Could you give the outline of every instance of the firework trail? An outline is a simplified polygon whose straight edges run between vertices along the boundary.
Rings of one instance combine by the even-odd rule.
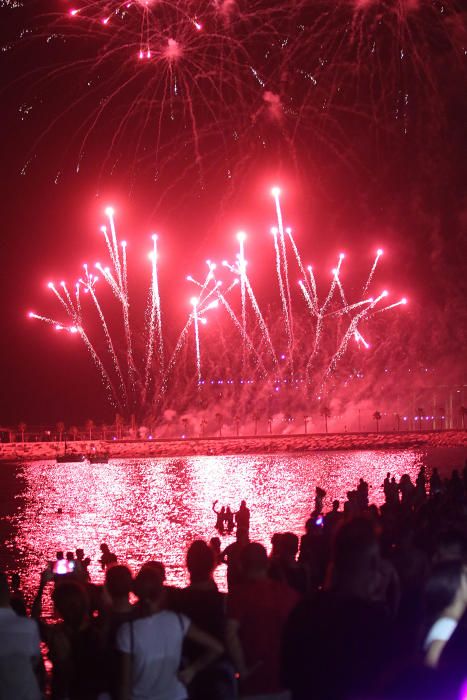
[[[56,104],[57,95],[67,95],[56,115],[47,114],[47,125],[32,147],[23,172],[36,160],[41,142],[55,137],[54,129],[74,119],[67,144],[78,170],[97,140],[101,149],[101,171],[123,167],[131,178],[141,169],[148,169],[173,189],[175,180],[186,189],[186,178],[196,173],[203,187],[213,167],[208,157],[222,150],[222,175],[230,178],[255,166],[256,146],[283,155],[298,169],[309,162],[310,149],[301,147],[302,143],[323,143],[331,155],[353,161],[349,140],[355,129],[346,116],[351,115],[380,134],[438,130],[446,104],[447,74],[460,84],[464,80],[467,39],[465,3],[461,0],[334,0],[280,0],[276,3],[190,0],[146,0],[119,1],[78,0],[64,3],[64,10],[43,16],[31,9],[32,21],[21,28],[19,37],[2,46],[3,51],[25,61],[23,98],[17,112],[22,120],[37,112],[38,131],[50,99]],[[42,52],[40,66],[31,71],[26,66],[36,48]],[[290,288],[284,279],[290,314],[291,308]],[[174,175],[174,155],[182,155]]]
[[[239,321],[225,297],[218,291],[218,297],[232,320],[234,324],[241,334],[241,335],[246,346],[255,357],[257,363],[262,372],[263,377],[267,377],[267,371],[260,356],[246,332],[244,332],[243,326]]]
[[[241,293],[241,307],[242,329],[242,337],[246,339],[246,285],[245,281],[246,273],[246,264],[244,248],[244,243],[246,239],[246,235],[243,231],[237,232],[237,239],[239,243],[238,265],[240,277]],[[246,362],[246,346],[244,341],[243,345],[242,362],[243,371],[245,370]]]
[[[337,284],[337,278],[336,269],[333,269],[332,274],[333,275],[331,285],[328,293],[323,304],[319,310],[320,315],[323,315],[330,303],[334,295]]]
[[[389,310],[397,307],[401,305],[405,305],[407,304],[407,300],[405,297],[400,300],[383,308],[376,311],[371,315],[373,316],[385,312]]]
[[[180,335],[168,366],[167,371],[163,380],[163,392],[167,391],[167,384],[168,378],[175,365],[178,354],[183,346],[185,340],[189,329],[192,323],[194,324],[196,364],[197,374],[197,383],[199,389],[201,382],[201,347],[199,331],[199,323],[206,324],[206,319],[203,315],[205,312],[218,306],[218,299],[209,302],[209,299],[218,292],[221,282],[216,280],[214,272],[216,264],[207,259],[208,272],[203,284],[188,274],[186,279],[197,286],[200,290],[197,297],[191,297],[190,302],[194,310],[190,315],[186,324]],[[214,285],[209,289],[210,282]]]
[[[462,75],[465,71],[465,49],[467,41],[465,4],[456,0],[438,3],[427,0],[317,0],[312,7],[305,0],[299,1],[298,16],[303,17],[300,39],[290,43],[290,61],[293,65],[308,66],[301,71],[315,89],[318,85],[327,90],[326,108],[339,107],[356,112],[360,109],[365,112],[376,126],[385,129],[398,129],[405,135],[411,127],[429,129],[438,126],[443,109],[443,94],[446,66]],[[425,104],[423,119],[412,106]],[[307,111],[303,108],[300,127],[306,128]],[[310,45],[314,41],[318,56]],[[304,95],[303,106],[308,101]],[[310,89],[310,101],[314,92]]]
[[[277,366],[278,362],[267,325],[262,314],[258,303],[246,271],[246,266],[245,264],[244,276],[245,291],[249,298],[264,340],[267,346],[275,366]],[[231,272],[239,276],[241,275],[238,263],[236,266],[230,265],[225,259],[221,264]],[[239,281],[235,279],[228,291]]]
[[[201,382],[201,356],[200,351],[199,328],[198,306],[200,299],[198,298],[194,297],[190,300],[193,307],[193,318],[195,333],[196,364],[198,385],[199,386]]]
[[[242,347],[239,370],[243,377],[251,359],[255,365],[255,370],[262,378],[270,379],[274,376],[282,376],[287,383],[292,377],[292,360],[304,371],[305,381],[323,389],[346,351],[350,338],[354,337],[359,346],[370,347],[358,329],[359,323],[375,315],[407,303],[406,298],[382,308],[375,308],[387,295],[386,291],[375,297],[349,302],[339,276],[344,255],[340,254],[328,292],[320,307],[316,282],[313,272],[308,268],[310,283],[299,280],[299,286],[307,305],[308,312],[303,321],[302,345],[292,346],[289,350],[296,355],[285,365],[279,368],[275,345],[283,342],[283,321],[280,317],[280,332],[273,326],[274,337],[262,313],[246,270],[243,244],[234,265],[223,262],[226,273],[234,276],[226,286],[225,292],[220,291],[225,280],[215,279],[216,264],[207,259],[208,271],[203,282],[187,277],[197,288],[197,295],[190,300],[192,309],[176,343],[168,364],[164,364],[164,340],[162,328],[157,256],[157,238],[154,234],[146,318],[146,338],[142,360],[142,381],[138,386],[139,394],[134,396],[132,378],[138,373],[134,359],[126,364],[127,382],[119,362],[116,347],[96,291],[97,278],[84,264],[84,273],[76,283],[74,299],[65,282],[60,282],[60,290],[52,281],[48,285],[72,324],[61,323],[48,316],[30,312],[29,316],[62,330],[79,335],[91,355],[113,404],[128,410],[155,408],[168,394],[169,378],[175,369],[182,348],[187,342],[189,331],[193,323],[196,385],[200,391],[206,366],[217,349],[211,343],[205,348],[201,346],[200,325],[207,323],[206,314],[220,305],[226,312],[242,340]],[[130,327],[128,311],[129,305],[126,254],[126,247],[119,244],[114,222],[110,221],[110,235],[104,230],[104,236],[113,269],[96,262],[96,267],[110,288],[122,311],[124,345],[127,359],[132,346],[132,331]],[[112,363],[112,371],[118,382],[118,393],[84,322],[84,308],[80,289],[89,295],[96,310]],[[319,371],[321,377],[318,384],[318,356],[323,349],[322,336],[332,318],[348,317],[350,323],[342,334],[339,321],[332,329],[333,344],[337,348]],[[247,332],[247,302],[251,303],[261,340],[259,346]],[[240,287],[239,311],[238,315],[225,296]],[[277,277],[284,312],[288,307],[281,270]],[[303,274],[305,270],[298,250],[288,231],[298,270]],[[276,263],[282,266],[277,229],[274,235]],[[159,355],[158,371],[160,382],[156,383],[156,374],[152,368],[155,349]],[[305,349],[314,329],[314,339],[311,351]],[[364,288],[369,286],[375,270],[371,269]],[[272,368],[266,369],[271,358]],[[235,356],[235,342],[231,351]],[[334,299],[337,290],[340,299]],[[315,368],[315,377],[310,373]]]
[[[208,293],[203,299],[202,303],[202,307],[200,310],[201,314],[210,309],[218,307],[218,300],[215,300],[207,304],[208,300],[217,292],[219,287],[222,286],[222,281],[218,280],[220,281],[215,281],[214,285]]]
[[[282,212],[280,204],[280,188],[274,187],[272,190],[273,199],[274,198],[279,236],[280,248],[282,260],[282,265],[284,273],[284,285],[287,297],[287,308],[289,320],[291,343],[293,345],[293,320],[291,296],[290,289],[288,271],[288,265],[284,230]]]
[[[51,318],[41,315],[37,314],[31,311],[27,314],[29,318],[36,319],[46,323],[54,326],[57,331],[65,330],[70,333],[78,333],[78,330],[76,326],[65,326],[59,322]]]
[[[65,311],[72,319],[76,317],[73,306],[71,304],[69,305],[59,292],[53,282],[48,282],[48,288],[52,290],[52,291],[58,299],[62,306],[64,307]]]
[[[293,317],[291,295],[289,281],[287,256],[284,230],[282,212],[280,204],[280,188],[275,186],[270,190],[274,199],[277,221],[277,229],[279,236],[279,254],[277,260],[277,267],[278,275],[281,279],[280,285],[281,290],[285,290],[285,296],[286,300],[284,306],[286,313],[286,325],[288,334],[289,346],[289,355],[291,356],[293,344]],[[283,282],[282,279],[282,269],[284,274]]]
[[[369,299],[363,300],[349,305],[335,311],[329,312],[325,315],[325,319],[333,316],[341,316],[359,307],[372,302],[374,300],[371,298]]]
[[[277,366],[278,362],[277,358],[268,329],[255,296],[248,277],[246,277],[246,286],[247,292],[249,296],[254,310],[259,323],[259,325],[275,366]]]
[[[132,345],[132,338],[129,313],[129,298],[125,286],[122,270],[122,264],[120,260],[120,253],[117,238],[114,217],[114,211],[112,207],[107,207],[106,212],[109,221],[112,237],[110,242],[105,231],[105,237],[108,244],[109,253],[112,249],[111,257],[117,278],[117,284],[111,275],[112,281],[111,286],[117,288],[122,308],[124,327],[126,342],[126,351],[130,388],[133,393],[135,392],[137,379],[137,371],[134,360]],[[122,249],[126,251],[126,244]]]
[[[106,339],[109,352],[118,377],[120,389],[122,393],[124,405],[128,406],[128,398],[124,379],[108,326],[106,320],[95,291],[96,282],[99,281],[97,277],[89,274],[88,267],[85,263],[83,267],[85,271],[85,279],[80,278],[76,287],[77,299],[77,307],[79,310],[79,285],[81,284],[85,290],[89,293],[93,301],[99,316]],[[71,298],[67,290],[65,283],[61,283],[66,293],[70,306],[72,306]]]
[[[299,279],[299,285],[301,290],[303,294],[309,310],[311,316],[315,316],[317,312],[310,297],[307,289],[303,281]]]
[[[321,308],[317,305],[317,317],[315,329],[315,335],[312,352],[307,362],[306,371],[307,379],[309,380],[313,363],[318,353],[323,327],[323,321],[327,307],[328,307],[334,295],[337,284],[341,264],[343,258],[339,257],[338,267],[332,271],[333,277],[331,285],[327,296]],[[315,279],[311,267],[309,267],[310,278],[312,282],[313,295],[317,302],[317,293]]]
[[[318,312],[315,329],[315,335],[314,339],[313,348],[306,365],[306,375],[308,382],[310,379],[310,373],[313,366],[313,363],[318,353],[319,345],[320,340],[323,327],[323,316],[321,312]]]
[[[287,344],[290,356],[292,344],[292,331],[291,331],[287,300],[282,277],[281,266],[281,254],[278,239],[278,231],[277,227],[274,227],[270,230],[273,236],[276,259],[276,270],[280,295],[284,320],[287,339]]]
[[[336,281],[341,297],[343,303],[343,307],[340,313],[349,315],[349,306],[347,302],[345,294],[340,278],[339,274],[339,270],[336,270]],[[357,343],[362,343],[367,350],[369,345],[358,330],[355,328],[354,335],[355,339]],[[340,260],[343,260],[345,256],[342,252],[340,255]],[[367,291],[367,287],[369,283],[368,281],[364,291]],[[369,281],[371,281],[372,275],[370,272]]]
[[[265,35],[271,39],[278,34],[272,19],[286,14],[287,8],[267,9],[256,0],[241,10],[237,3],[170,0],[162,3],[148,0],[98,2],[94,0],[78,0],[75,5],[69,4],[66,11],[42,17],[32,12],[33,22],[23,33],[29,40],[18,42],[19,47],[40,43],[53,48],[63,42],[67,44],[68,55],[57,56],[57,63],[31,72],[30,81],[38,74],[42,89],[55,88],[72,81],[87,86],[55,119],[56,123],[81,106],[88,116],[78,128],[79,151],[77,157],[77,170],[85,156],[93,132],[102,131],[108,149],[104,165],[110,164],[116,153],[124,152],[131,167],[147,160],[147,151],[157,171],[164,154],[184,142],[183,148],[190,147],[199,177],[203,180],[204,141],[212,140],[212,131],[225,140],[226,122],[235,123],[239,130],[250,118],[246,112],[247,98],[256,95],[256,83],[251,73],[252,57],[247,37],[251,34],[259,42]],[[117,125],[109,130],[111,120]],[[52,129],[49,125],[44,136]]]
[[[300,254],[294,240],[292,233],[292,229],[288,226],[285,230],[289,238],[296,260],[298,266],[301,273],[303,277],[302,281],[307,291],[309,297],[310,291],[316,298],[316,286],[313,292],[309,287],[306,272],[302,262]],[[310,303],[312,307],[313,307],[313,303],[310,298]],[[312,309],[315,314],[316,312],[316,308]],[[315,307],[317,306],[317,301],[316,299]]]
[[[162,330],[162,325],[157,263],[158,259],[157,243],[158,237],[154,233],[152,237],[153,243],[153,249],[149,255],[151,262],[151,282],[146,315],[147,317],[147,332],[146,355],[144,378],[143,399],[143,403],[145,403],[150,379],[150,372],[154,354],[155,340],[155,336],[157,333],[157,345],[159,364],[159,371],[163,375],[164,367],[164,354]]]
[[[94,361],[100,372],[104,385],[107,390],[111,404],[115,407],[122,408],[117,394],[110,378],[99,356],[93,346],[82,326],[78,326],[78,331],[84,343],[88,349]]]
[[[69,306],[70,307],[72,308],[73,304],[72,303],[71,297],[65,282],[63,280],[60,284],[63,290]],[[86,273],[87,275],[87,266],[85,266]]]
[[[165,375],[162,382],[162,388],[158,400],[162,400],[163,396],[168,391],[168,379],[175,366],[178,355],[184,344],[193,320],[193,314],[190,315],[185,325],[180,334],[166,369]]]
[[[362,293],[365,294],[367,293],[369,287],[375,273],[378,262],[380,258],[383,254],[383,250],[378,248],[377,252],[373,265],[371,269],[368,277],[363,288]]]
[[[126,241],[121,241],[122,255],[122,278],[124,294],[128,297],[128,282],[127,261],[127,255],[126,251],[127,247]]]
[[[339,360],[342,356],[347,348],[350,339],[356,332],[358,323],[365,318],[374,307],[384,298],[389,294],[385,289],[379,296],[370,303],[368,307],[353,317],[345,334],[342,339],[338,349],[332,358],[324,374],[321,386],[321,391],[325,385],[326,381],[331,373],[335,368]]]
[[[87,335],[82,325],[82,321],[80,315],[79,301],[74,306],[64,282],[60,285],[65,289],[65,299],[60,293],[53,282],[49,282],[48,287],[54,293],[70,318],[73,325],[68,330],[72,333],[77,332],[82,339],[100,373],[104,385],[107,391],[110,402],[115,406],[120,406],[118,395],[116,391],[101,359]],[[34,314],[29,316],[50,323],[51,319]],[[66,327],[61,324],[55,323],[55,328],[60,331]],[[77,285],[76,293],[78,301],[79,298],[79,285]]]
[[[312,297],[315,309],[317,315],[318,313],[319,305],[316,282],[312,266],[308,266],[307,268],[310,278],[310,284],[312,293]]]

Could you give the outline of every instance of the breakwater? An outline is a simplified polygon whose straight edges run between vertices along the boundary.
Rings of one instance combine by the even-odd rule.
[[[467,430],[451,430],[447,431],[430,431],[363,433],[341,433],[289,435],[273,435],[203,438],[104,441],[94,440],[68,442],[66,446],[67,453],[107,452],[110,457],[119,458],[176,457],[194,455],[261,454],[268,453],[306,452],[320,450],[360,450],[384,448],[437,447],[467,447]],[[24,460],[29,461],[54,459],[65,452],[65,442],[18,442],[0,444],[0,461],[11,461]]]

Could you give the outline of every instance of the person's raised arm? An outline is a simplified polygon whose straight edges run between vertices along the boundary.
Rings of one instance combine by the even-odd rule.
[[[42,598],[44,590],[47,584],[48,583],[53,580],[54,576],[52,571],[50,567],[47,567],[41,574],[40,580],[39,587],[32,606],[31,612],[31,616],[36,619],[39,619],[42,615]]]
[[[190,624],[186,633],[186,638],[194,642],[204,649],[204,652],[192,663],[183,670],[179,672],[179,678],[186,686],[190,683],[196,674],[205,668],[223,654],[224,649],[221,643],[212,636],[194,625]]]
[[[215,507],[218,502],[218,500],[215,500],[212,505],[212,509],[215,514],[217,515],[219,512]]]

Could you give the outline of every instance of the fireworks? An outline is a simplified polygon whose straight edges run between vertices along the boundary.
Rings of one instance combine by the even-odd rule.
[[[267,5],[257,0],[246,4],[228,0],[168,0],[162,3],[151,0],[75,0],[58,13],[34,18],[32,26],[24,29],[19,45],[30,51],[46,46],[39,62],[45,67],[25,76],[27,89],[19,108],[20,119],[31,119],[47,102],[48,93],[55,98],[66,86],[67,102],[34,146],[29,162],[35,158],[40,142],[71,117],[70,146],[78,171],[84,158],[98,146],[103,170],[149,168],[158,182],[166,172],[171,183],[196,168],[201,185],[214,169],[212,153],[229,180],[266,149],[286,156],[291,165],[302,165],[306,150],[298,147],[304,142],[326,143],[330,153],[343,157],[348,138],[349,119],[358,119],[365,128],[371,123],[376,132],[420,130],[437,126],[441,117],[446,76],[464,70],[467,47],[465,8],[461,0],[319,0],[312,2],[285,0]],[[286,269],[281,270],[288,305]],[[277,240],[283,264],[282,233]],[[174,153],[177,157],[176,175],[173,169]]]
[[[273,233],[278,295],[281,310],[270,323],[262,311],[249,276],[246,255],[247,233],[238,232],[239,252],[234,263],[223,261],[220,280],[217,264],[207,259],[207,274],[200,282],[190,275],[186,279],[196,290],[190,300],[188,317],[171,354],[162,319],[163,300],[159,292],[158,236],[153,233],[148,274],[149,288],[144,333],[138,332],[131,317],[127,273],[126,242],[118,240],[113,208],[106,208],[108,225],[101,228],[110,260],[109,265],[95,264],[100,276],[91,272],[86,263],[72,293],[64,281],[47,285],[58,300],[67,320],[63,321],[30,311],[29,316],[82,339],[99,372],[111,402],[122,411],[146,413],[165,402],[173,385],[179,386],[180,377],[185,377],[192,402],[196,403],[213,362],[217,367],[228,363],[243,385],[245,376],[268,382],[287,381],[305,383],[308,392],[316,396],[323,393],[353,339],[355,348],[365,352],[370,349],[370,342],[363,335],[362,326],[374,316],[408,302],[406,298],[383,305],[390,292],[383,290],[368,298],[367,293],[372,284],[377,262],[383,252],[379,250],[363,288],[364,298],[350,301],[344,289],[341,272],[345,256],[340,254],[327,292],[320,296],[312,267],[305,268],[290,229],[284,228],[279,191],[275,188],[273,195],[278,224]],[[98,288],[102,279],[117,301],[121,314],[122,344],[117,343],[104,309],[109,303]],[[206,338],[202,330],[212,313],[216,315],[220,334],[228,334],[228,359],[219,342]],[[288,282],[296,267],[300,275],[296,295]],[[86,295],[97,313],[93,321]]]

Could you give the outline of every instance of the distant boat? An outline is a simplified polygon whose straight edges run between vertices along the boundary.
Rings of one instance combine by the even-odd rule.
[[[68,463],[83,462],[86,458],[84,454],[78,453],[64,453],[66,454],[56,456],[56,463]]]
[[[88,455],[88,459],[91,464],[101,464],[99,463],[105,464],[109,462],[109,454],[107,453],[99,453],[95,452]]]
[[[67,444],[65,440],[64,447],[64,453],[61,455],[57,455],[56,460],[57,463],[68,463],[83,462],[86,458],[84,454],[80,453],[67,453]]]

